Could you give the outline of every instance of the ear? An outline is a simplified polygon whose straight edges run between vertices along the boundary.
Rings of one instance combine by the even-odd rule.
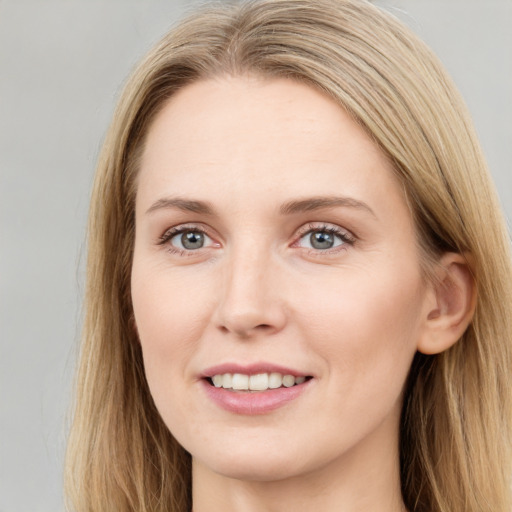
[[[445,351],[459,340],[467,328],[473,316],[476,304],[476,285],[467,258],[457,253],[446,253],[441,258],[435,271],[437,279],[431,284],[426,297],[424,323],[417,347],[418,351],[424,354],[436,354]]]

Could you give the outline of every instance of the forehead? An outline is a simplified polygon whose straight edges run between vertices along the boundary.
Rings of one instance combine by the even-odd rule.
[[[283,196],[322,195],[339,193],[356,195],[373,191],[377,195],[384,185],[395,199],[404,200],[389,160],[358,124],[333,100],[314,88],[289,79],[265,79],[251,76],[229,77],[199,81],[185,87],[173,96],[158,114],[149,130],[141,163],[138,198],[145,203],[150,199],[145,196],[162,194],[183,195],[209,195],[229,189],[232,201],[244,195],[249,187],[254,194],[244,199],[255,199],[256,192],[265,192]]]
[[[327,144],[335,137],[337,145],[349,144],[354,148],[382,159],[383,155],[363,129],[356,124],[341,107],[325,94],[310,86],[290,79],[270,79],[250,75],[239,77],[226,76],[215,79],[197,81],[181,89],[167,102],[150,127],[146,147],[145,158],[155,146],[169,145],[173,148],[194,149],[197,143],[201,143],[203,150],[223,149],[227,146],[236,151],[235,142],[243,149],[250,148],[267,147],[270,140],[294,143],[308,142],[301,148],[315,150],[323,139]],[[280,146],[276,143],[271,148],[275,151]],[[287,144],[281,146],[283,151],[289,149]],[[231,158],[235,157],[231,150]]]

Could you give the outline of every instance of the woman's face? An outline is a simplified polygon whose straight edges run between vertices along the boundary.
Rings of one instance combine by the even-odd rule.
[[[193,83],[178,92],[159,113],[149,132],[141,164],[136,203],[136,237],[132,275],[133,305],[149,386],[158,410],[172,433],[202,468],[235,478],[271,480],[372,459],[376,468],[396,452],[402,389],[423,328],[428,290],[422,278],[413,224],[402,190],[385,157],[356,123],[334,102],[312,88],[286,79],[263,80],[252,77],[230,77]]]

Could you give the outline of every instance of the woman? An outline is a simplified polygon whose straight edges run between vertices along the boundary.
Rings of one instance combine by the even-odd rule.
[[[511,259],[507,233],[471,123],[460,97],[431,52],[395,19],[362,0],[264,0],[204,8],[180,24],[148,55],[125,88],[104,147],[93,192],[90,221],[87,308],[77,392],[78,398],[68,451],[68,490],[74,510],[162,511],[271,510],[487,511],[510,511],[510,423]]]

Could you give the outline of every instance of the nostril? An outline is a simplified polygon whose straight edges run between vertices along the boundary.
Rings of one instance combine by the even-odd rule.
[[[260,330],[268,330],[272,328],[272,326],[267,324],[260,324],[255,327],[255,329]]]
[[[272,332],[276,329],[272,325],[268,324],[260,324],[246,328],[243,326],[239,326],[235,325],[231,326],[221,325],[219,327],[220,331],[224,334],[235,333],[240,339],[247,339],[252,337],[256,334],[267,334]]]

